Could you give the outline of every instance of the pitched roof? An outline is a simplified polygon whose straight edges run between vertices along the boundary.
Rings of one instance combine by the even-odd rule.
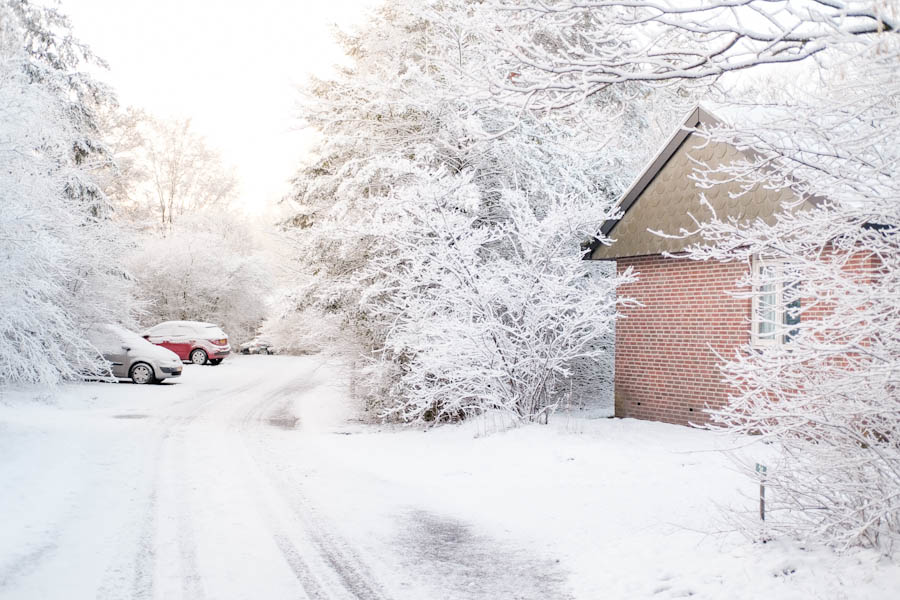
[[[675,234],[697,228],[691,215],[701,220],[709,211],[700,205],[700,192],[691,176],[699,163],[715,166],[744,158],[746,155],[733,146],[720,142],[711,142],[697,132],[697,128],[718,126],[723,122],[703,107],[696,106],[664,146],[620,199],[618,205],[622,213],[621,218],[606,221],[601,228],[601,235],[616,240],[608,246],[595,239],[588,255],[592,259],[609,259],[680,251],[701,240],[697,235],[675,239],[652,234],[650,230]],[[748,191],[736,183],[723,183],[702,191],[718,216],[770,220],[783,202],[791,197],[791,191],[765,189],[759,185]]]

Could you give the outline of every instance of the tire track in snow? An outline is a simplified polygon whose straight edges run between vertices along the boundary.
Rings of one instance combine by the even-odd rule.
[[[179,566],[181,573],[181,587],[184,598],[194,600],[203,600],[206,596],[203,589],[197,558],[197,542],[192,520],[190,498],[185,476],[186,471],[180,466],[184,463],[186,446],[185,439],[186,431],[182,430],[176,433],[175,446],[179,450],[176,454],[181,460],[176,459],[178,477],[175,478],[175,504],[177,508],[176,516],[178,553],[181,558]]]
[[[189,477],[188,460],[191,447],[187,442],[187,436],[192,433],[192,428],[207,415],[209,407],[226,402],[229,397],[237,397],[257,387],[259,383],[254,379],[242,385],[226,391],[223,395],[217,395],[223,391],[219,388],[211,388],[203,391],[203,396],[210,396],[197,406],[189,401],[183,402],[193,409],[187,414],[173,416],[164,420],[172,426],[167,434],[168,452],[160,458],[161,463],[166,456],[170,457],[168,473],[173,498],[169,502],[175,506],[176,541],[178,555],[180,559],[178,567],[182,597],[188,600],[204,600],[207,596],[204,589],[202,575],[199,568],[197,535],[194,526],[192,504],[188,487]],[[200,395],[195,395],[190,401],[197,400]],[[160,519],[158,510],[154,520]],[[157,557],[154,550],[154,563]],[[160,531],[156,526],[155,533]]]
[[[97,600],[116,599],[126,597],[136,600],[153,599],[154,583],[153,571],[155,554],[153,545],[157,506],[157,491],[159,476],[159,466],[162,449],[168,437],[168,432],[164,432],[156,444],[152,453],[153,467],[153,474],[150,480],[150,488],[142,503],[143,509],[137,525],[139,531],[137,539],[127,537],[121,540],[117,556],[122,556],[129,565],[130,575],[126,574],[120,562],[113,562],[108,567],[97,594]],[[124,558],[133,547],[134,551],[129,561]]]
[[[269,501],[261,493],[257,493],[258,507],[281,554],[296,579],[310,600],[328,600],[334,596],[327,592],[324,585],[314,574],[312,567],[299,549],[295,540],[281,532],[285,529],[283,522],[275,515]],[[280,386],[249,407],[239,420],[236,435],[240,436],[242,441],[250,424],[256,425],[264,421],[271,421],[270,415],[277,411],[279,420],[289,413],[288,407],[291,402],[283,399],[292,392],[311,388],[306,376],[302,382],[298,378]],[[244,461],[249,468],[256,467],[255,476],[262,477],[261,472],[244,444],[241,444],[242,454],[238,459]],[[279,405],[276,411],[271,410],[276,403]],[[300,419],[295,419],[292,422],[295,427]]]
[[[142,532],[138,542],[133,564],[132,590],[134,598],[153,598],[156,591],[156,573],[162,566],[159,561],[162,555],[156,550],[163,542],[160,527],[166,510],[174,509],[174,515],[169,515],[175,522],[175,549],[180,559],[177,570],[180,576],[180,588],[183,598],[202,600],[206,597],[198,567],[196,535],[192,523],[189,494],[185,466],[186,454],[189,447],[185,439],[192,426],[210,405],[218,400],[214,398],[202,399],[198,394],[172,405],[177,409],[173,414],[161,416],[158,421],[162,434],[156,454],[153,488],[148,499],[148,509],[142,522]],[[204,396],[218,390],[204,390]]]
[[[287,536],[275,531],[271,526],[272,516],[268,514],[272,536],[282,555],[304,592],[310,600],[328,600],[330,597],[313,574],[309,564],[304,559],[294,544]]]
[[[293,415],[290,408],[296,395],[308,392],[318,386],[308,375],[285,383],[247,410],[235,426],[242,442],[242,457],[251,475],[259,481],[260,504],[267,507],[265,511],[274,538],[286,560],[291,566],[304,589],[316,599],[349,598],[360,600],[386,600],[388,597],[366,566],[364,561],[345,540],[333,533],[334,528],[323,520],[309,517],[315,512],[307,501],[297,490],[285,491],[285,484],[271,467],[261,464],[247,444],[247,436],[257,436],[261,428],[270,430],[291,416],[294,423],[300,423],[300,419]],[[327,570],[319,576],[331,580],[326,591],[319,582],[310,589],[311,562],[315,561]],[[311,544],[315,552],[314,557],[305,557],[299,546],[301,540]],[[290,531],[294,534],[288,538],[281,531]]]
[[[8,565],[0,567],[0,591],[10,586],[18,579],[34,571],[39,567],[42,560],[47,556],[55,552],[58,548],[58,542],[54,539],[46,543],[35,548],[31,551],[10,562]]]
[[[211,546],[206,540],[208,536],[198,537],[198,530],[208,532],[219,528],[210,528],[210,516],[221,519],[230,517],[210,506],[198,507],[198,496],[190,491],[200,489],[212,472],[216,481],[238,489],[248,496],[258,496],[240,463],[233,455],[233,447],[240,446],[232,425],[235,411],[239,414],[249,405],[251,410],[269,396],[264,392],[272,386],[260,377],[249,377],[242,385],[232,388],[215,388],[203,390],[202,396],[213,396],[187,416],[173,417],[176,425],[172,428],[166,456],[160,461],[166,463],[164,480],[160,484],[164,509],[161,519],[169,522],[170,541],[174,542],[179,561],[168,560],[169,577],[164,573],[169,584],[180,584],[180,589],[161,590],[156,595],[167,599],[180,597],[191,600],[217,596],[216,589],[221,582],[214,572],[203,571],[203,567],[212,568],[210,557],[217,554],[222,546]],[[278,529],[267,532],[269,539],[284,558],[285,564],[311,600],[326,600],[330,598],[318,584],[312,571],[286,537],[275,535]],[[258,502],[247,508],[261,516],[265,515],[264,507]],[[226,539],[226,553],[235,548],[234,541]],[[230,513],[232,518],[243,519],[242,513]],[[258,580],[260,586],[265,586],[266,580]],[[217,579],[205,580],[211,575]]]
[[[137,525],[139,532],[137,539],[127,537],[121,541],[119,554],[124,555],[134,548],[130,560],[130,575],[128,583],[123,585],[122,581],[125,577],[119,564],[115,562],[109,566],[103,582],[97,595],[98,600],[108,598],[112,600],[125,597],[137,600],[153,599],[155,589],[155,579],[154,574],[157,556],[156,549],[159,509],[158,497],[163,475],[162,460],[165,452],[172,439],[172,433],[176,428],[190,425],[209,401],[197,404],[197,395],[175,403],[171,406],[178,409],[174,414],[155,416],[148,420],[154,430],[160,434],[150,455],[152,462],[151,476],[146,480],[149,488],[143,502],[143,509]]]
[[[132,582],[133,598],[142,600],[153,598],[154,586],[154,572],[155,554],[154,543],[155,518],[157,509],[155,488],[148,500],[148,512],[142,524],[142,532],[140,537],[134,562],[134,572]]]

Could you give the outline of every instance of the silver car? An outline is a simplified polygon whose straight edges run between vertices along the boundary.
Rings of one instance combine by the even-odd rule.
[[[109,363],[113,376],[117,378],[129,378],[136,384],[145,384],[160,381],[166,378],[180,376],[183,368],[182,361],[174,352],[153,344],[134,333],[116,325],[103,324],[93,326],[87,333],[87,338]]]

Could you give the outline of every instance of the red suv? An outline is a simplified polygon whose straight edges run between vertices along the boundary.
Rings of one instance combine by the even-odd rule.
[[[159,324],[143,332],[142,336],[152,343],[168,349],[175,353],[184,361],[188,361],[200,365],[207,364],[218,365],[231,351],[227,336],[218,326],[210,323],[190,321],[167,321]]]

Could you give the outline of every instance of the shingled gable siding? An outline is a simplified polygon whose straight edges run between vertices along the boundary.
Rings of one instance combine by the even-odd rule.
[[[720,363],[712,349],[723,356],[733,356],[736,350],[749,342],[751,300],[737,299],[728,294],[749,267],[741,262],[724,264],[652,255],[617,259],[617,268],[620,273],[630,266],[639,272],[638,281],[619,288],[619,296],[637,299],[644,306],[623,309],[624,318],[616,322],[615,403],[616,416],[661,421],[685,425],[707,423],[704,406],[719,407],[727,403],[728,387],[721,382]]]

